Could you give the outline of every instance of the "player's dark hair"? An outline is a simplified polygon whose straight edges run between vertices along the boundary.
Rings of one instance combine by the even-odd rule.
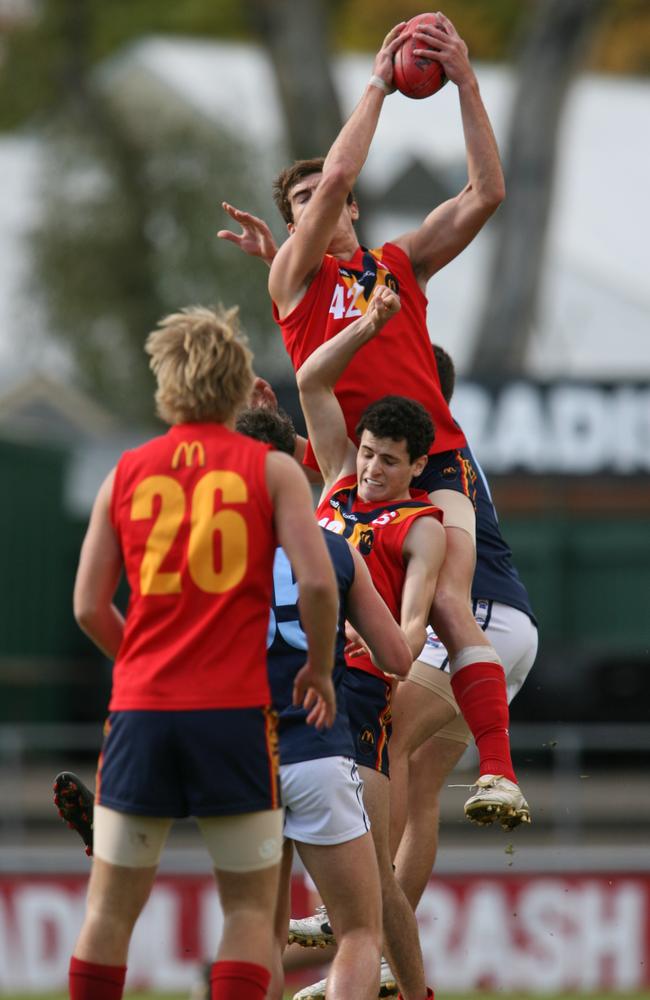
[[[434,344],[433,349],[443,396],[448,404],[454,394],[456,376],[455,367],[452,358],[441,346]]]
[[[365,429],[378,438],[390,438],[397,442],[405,440],[410,462],[428,454],[435,435],[434,424],[428,412],[419,402],[403,396],[385,396],[365,408],[356,429],[356,434],[359,439]]]
[[[283,409],[273,410],[266,407],[258,407],[241,410],[236,421],[236,430],[245,435],[255,439],[272,445],[279,451],[294,455],[296,436],[296,432],[290,416]]]
[[[284,169],[273,182],[273,196],[276,205],[286,223],[294,222],[290,201],[290,192],[302,178],[315,173],[321,173],[323,169],[324,157],[315,157],[310,159],[297,160],[291,166]],[[353,191],[349,191],[346,201],[349,205],[355,200]]]

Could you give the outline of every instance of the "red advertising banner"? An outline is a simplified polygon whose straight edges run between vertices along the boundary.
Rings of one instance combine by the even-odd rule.
[[[506,992],[623,992],[647,989],[650,985],[650,874],[549,875],[441,876],[430,882],[418,911],[428,981],[444,992],[464,992],[484,988]],[[65,989],[69,959],[82,918],[86,881],[82,876],[0,875],[0,992]],[[195,982],[201,962],[212,957],[221,932],[222,918],[212,880],[205,876],[161,875],[136,929],[129,958],[128,986],[155,990],[187,990]],[[304,915],[307,902],[301,879],[296,879],[295,911]]]

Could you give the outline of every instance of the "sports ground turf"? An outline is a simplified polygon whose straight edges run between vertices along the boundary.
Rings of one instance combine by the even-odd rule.
[[[494,994],[482,992],[464,995],[458,994],[436,994],[436,1000],[523,1000],[525,995],[525,1000],[557,1000],[579,1000],[580,996],[586,1000],[636,1000],[650,1000],[650,993],[588,994],[572,994],[568,995],[556,994],[547,997],[537,994],[522,995],[505,993]],[[188,994],[134,993],[126,993],[123,1000],[188,1000]],[[0,993],[2,1000],[67,1000],[67,995],[59,994],[8,994]],[[285,994],[285,1000],[291,1000],[293,992]]]

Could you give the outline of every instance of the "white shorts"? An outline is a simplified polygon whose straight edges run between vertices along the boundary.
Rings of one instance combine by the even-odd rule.
[[[363,835],[370,829],[370,822],[364,807],[362,794],[363,782],[359,775],[356,763],[351,757],[333,756],[280,766],[281,797],[285,810],[284,836],[289,839],[308,844],[323,845],[333,845],[347,842]]]
[[[512,700],[521,688],[534,662],[537,653],[538,637],[537,629],[527,614],[510,606],[495,601],[475,600],[473,606],[475,620],[495,649],[503,665],[506,679],[508,702]],[[426,643],[416,662],[449,672],[448,651],[429,627]]]

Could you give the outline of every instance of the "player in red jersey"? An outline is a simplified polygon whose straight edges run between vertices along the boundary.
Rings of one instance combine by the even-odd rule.
[[[375,586],[402,627],[414,660],[422,647],[438,572],[444,558],[445,540],[441,511],[429,503],[426,493],[410,490],[411,479],[424,469],[434,429],[426,410],[416,401],[396,396],[386,397],[366,408],[356,429],[360,438],[359,449],[349,438],[342,410],[332,388],[357,351],[399,310],[399,298],[385,286],[376,288],[364,317],[311,354],[297,374],[303,411],[325,486],[316,512],[321,525],[348,538],[366,559]],[[415,916],[395,878],[389,844],[389,790],[387,753],[390,734],[390,684],[361,645],[348,655],[348,669],[345,682],[346,700],[356,751],[356,759],[364,780],[364,801],[370,818],[382,885],[385,950],[405,1000],[420,1000],[428,996]]]
[[[448,18],[438,12],[436,25],[422,25],[416,34],[426,47],[416,51],[422,59],[438,59],[458,91],[466,146],[468,183],[458,195],[431,210],[420,226],[370,251],[360,247],[354,226],[359,214],[352,190],[367,155],[386,96],[393,91],[393,55],[402,43],[403,24],[391,29],[375,59],[372,76],[358,105],[324,159],[299,161],[281,173],[275,184],[275,197],[291,235],[273,258],[268,282],[274,313],[295,368],[299,368],[310,353],[366,312],[372,288],[384,285],[399,291],[402,309],[377,337],[362,348],[338,380],[335,388],[351,437],[360,414],[369,403],[387,393],[401,394],[422,402],[432,416],[437,431],[427,466],[416,482],[444,512],[448,554],[438,580],[431,622],[450,655],[453,692],[475,739],[480,759],[477,788],[464,807],[470,819],[484,824],[502,816],[529,813],[518,786],[510,755],[505,677],[500,658],[472,617],[470,595],[475,563],[475,473],[462,431],[455,425],[441,391],[426,325],[426,282],[469,244],[504,198],[504,182],[496,143],[465,45]],[[245,227],[241,236],[221,231],[220,235],[269,260],[269,237],[248,216],[225,205],[227,211]]]
[[[276,718],[271,710],[266,661],[266,639],[275,547],[281,543],[290,558],[299,587],[301,615],[308,646],[305,665],[296,677],[294,699],[310,709],[309,719],[317,726],[333,722],[336,701],[331,679],[338,604],[337,585],[322,534],[315,523],[308,484],[292,459],[233,431],[237,411],[247,400],[252,386],[251,355],[237,334],[236,311],[192,309],[167,317],[146,341],[157,383],[158,413],[172,428],[165,434],[124,455],[99,490],[82,550],[74,594],[75,615],[81,627],[115,663],[109,718],[97,773],[93,860],[86,914],[70,965],[71,1000],[118,1000],[123,994],[128,946],[133,927],[151,889],[172,817],[196,816],[213,861],[224,915],[224,931],[211,976],[212,1000],[264,1000],[270,978],[273,920],[282,843],[282,813],[278,802]],[[125,620],[112,600],[123,569],[132,591]]]
[[[430,634],[419,659],[418,683],[422,703],[421,722],[426,720],[435,733],[411,755],[408,761],[408,796],[404,828],[391,800],[392,845],[400,847],[394,855],[397,877],[415,910],[430,878],[437,855],[440,797],[450,773],[459,761],[471,738],[467,727],[458,711],[450,689],[446,651],[434,634]],[[487,480],[477,462],[479,474],[477,502],[477,568],[472,586],[473,609],[478,625],[489,635],[505,667],[509,703],[517,695],[532,668],[538,649],[537,627],[529,596],[512,561],[512,554],[502,534]],[[435,344],[434,353],[445,398],[450,402],[455,388],[455,366],[448,353]],[[400,736],[407,730],[405,753],[409,753],[412,730],[408,725],[400,727],[400,719],[396,718],[397,740],[391,744],[391,769],[395,767],[394,747],[400,753]],[[505,814],[500,821],[506,830],[512,820]],[[439,710],[444,698],[444,716]]]

